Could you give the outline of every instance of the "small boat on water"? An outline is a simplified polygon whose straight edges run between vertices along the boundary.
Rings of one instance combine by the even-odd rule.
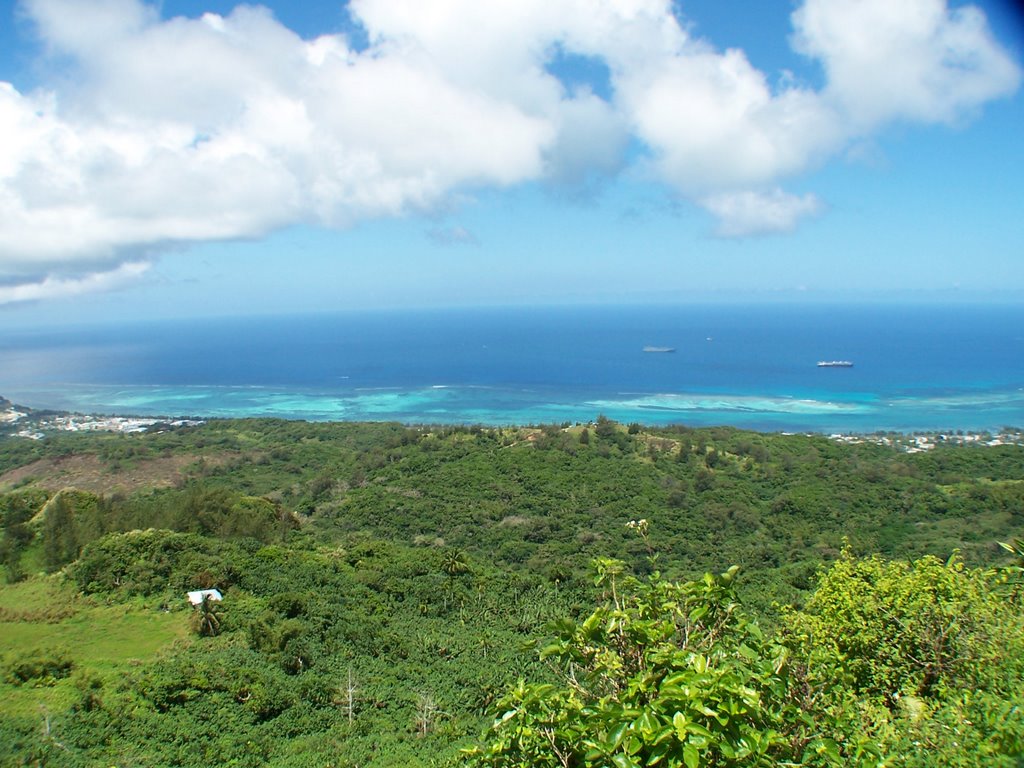
[[[652,346],[645,346],[642,351],[646,353],[672,353],[676,351],[674,347]]]
[[[853,362],[844,360],[833,360],[831,361],[820,361],[817,363],[817,367],[821,367],[832,368],[832,367],[847,368],[853,367]]]

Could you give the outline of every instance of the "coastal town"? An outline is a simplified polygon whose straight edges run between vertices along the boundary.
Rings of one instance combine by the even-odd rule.
[[[37,440],[42,439],[52,432],[109,432],[132,433],[148,431],[161,426],[169,428],[200,425],[203,421],[192,419],[174,419],[126,416],[94,415],[46,411],[39,411],[12,403],[7,399],[0,397],[0,433],[22,438]]]
[[[910,434],[899,433],[847,434],[832,434],[828,437],[834,441],[850,444],[871,443],[890,446],[907,453],[917,453],[929,451],[940,445],[980,445],[989,446],[1012,445],[1024,445],[1024,430],[1007,427],[994,433],[957,430],[948,432],[930,432]]]

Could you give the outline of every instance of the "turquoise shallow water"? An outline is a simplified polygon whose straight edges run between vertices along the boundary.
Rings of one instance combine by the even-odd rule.
[[[588,421],[601,414],[624,422],[722,424],[772,431],[866,432],[997,428],[1024,424],[1024,309],[1013,307],[719,307],[603,308],[356,314],[186,322],[0,334],[0,393],[29,406],[119,414],[225,417],[268,416],[317,420],[391,420],[420,423],[539,423]],[[853,369],[820,369],[819,359],[852,359]],[[671,346],[672,353],[644,353],[644,346]]]
[[[619,421],[652,424],[730,425],[767,431],[849,432],[994,429],[1024,423],[1024,391],[992,392],[970,395],[899,398],[825,399],[697,393],[634,394],[588,399],[541,397],[539,392],[455,387],[378,391],[329,392],[284,390],[269,387],[147,386],[66,385],[56,388],[13,393],[15,401],[85,412],[143,415],[219,417],[276,417],[307,420],[396,421],[411,423],[529,424],[592,421],[599,413]]]

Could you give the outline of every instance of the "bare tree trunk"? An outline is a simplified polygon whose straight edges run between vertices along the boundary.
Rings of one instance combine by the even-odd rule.
[[[446,714],[438,706],[436,701],[432,695],[428,693],[420,693],[417,698],[416,713],[416,724],[418,733],[421,737],[425,737],[434,726],[437,716]]]
[[[354,706],[358,689],[355,683],[351,667],[348,668],[348,680],[346,690],[346,713],[350,725],[354,719]]]

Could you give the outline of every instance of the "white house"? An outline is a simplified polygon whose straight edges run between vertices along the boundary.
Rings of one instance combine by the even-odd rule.
[[[206,599],[214,601],[222,601],[222,594],[216,589],[207,589],[187,592],[187,596],[190,603],[194,606],[198,606]]]

